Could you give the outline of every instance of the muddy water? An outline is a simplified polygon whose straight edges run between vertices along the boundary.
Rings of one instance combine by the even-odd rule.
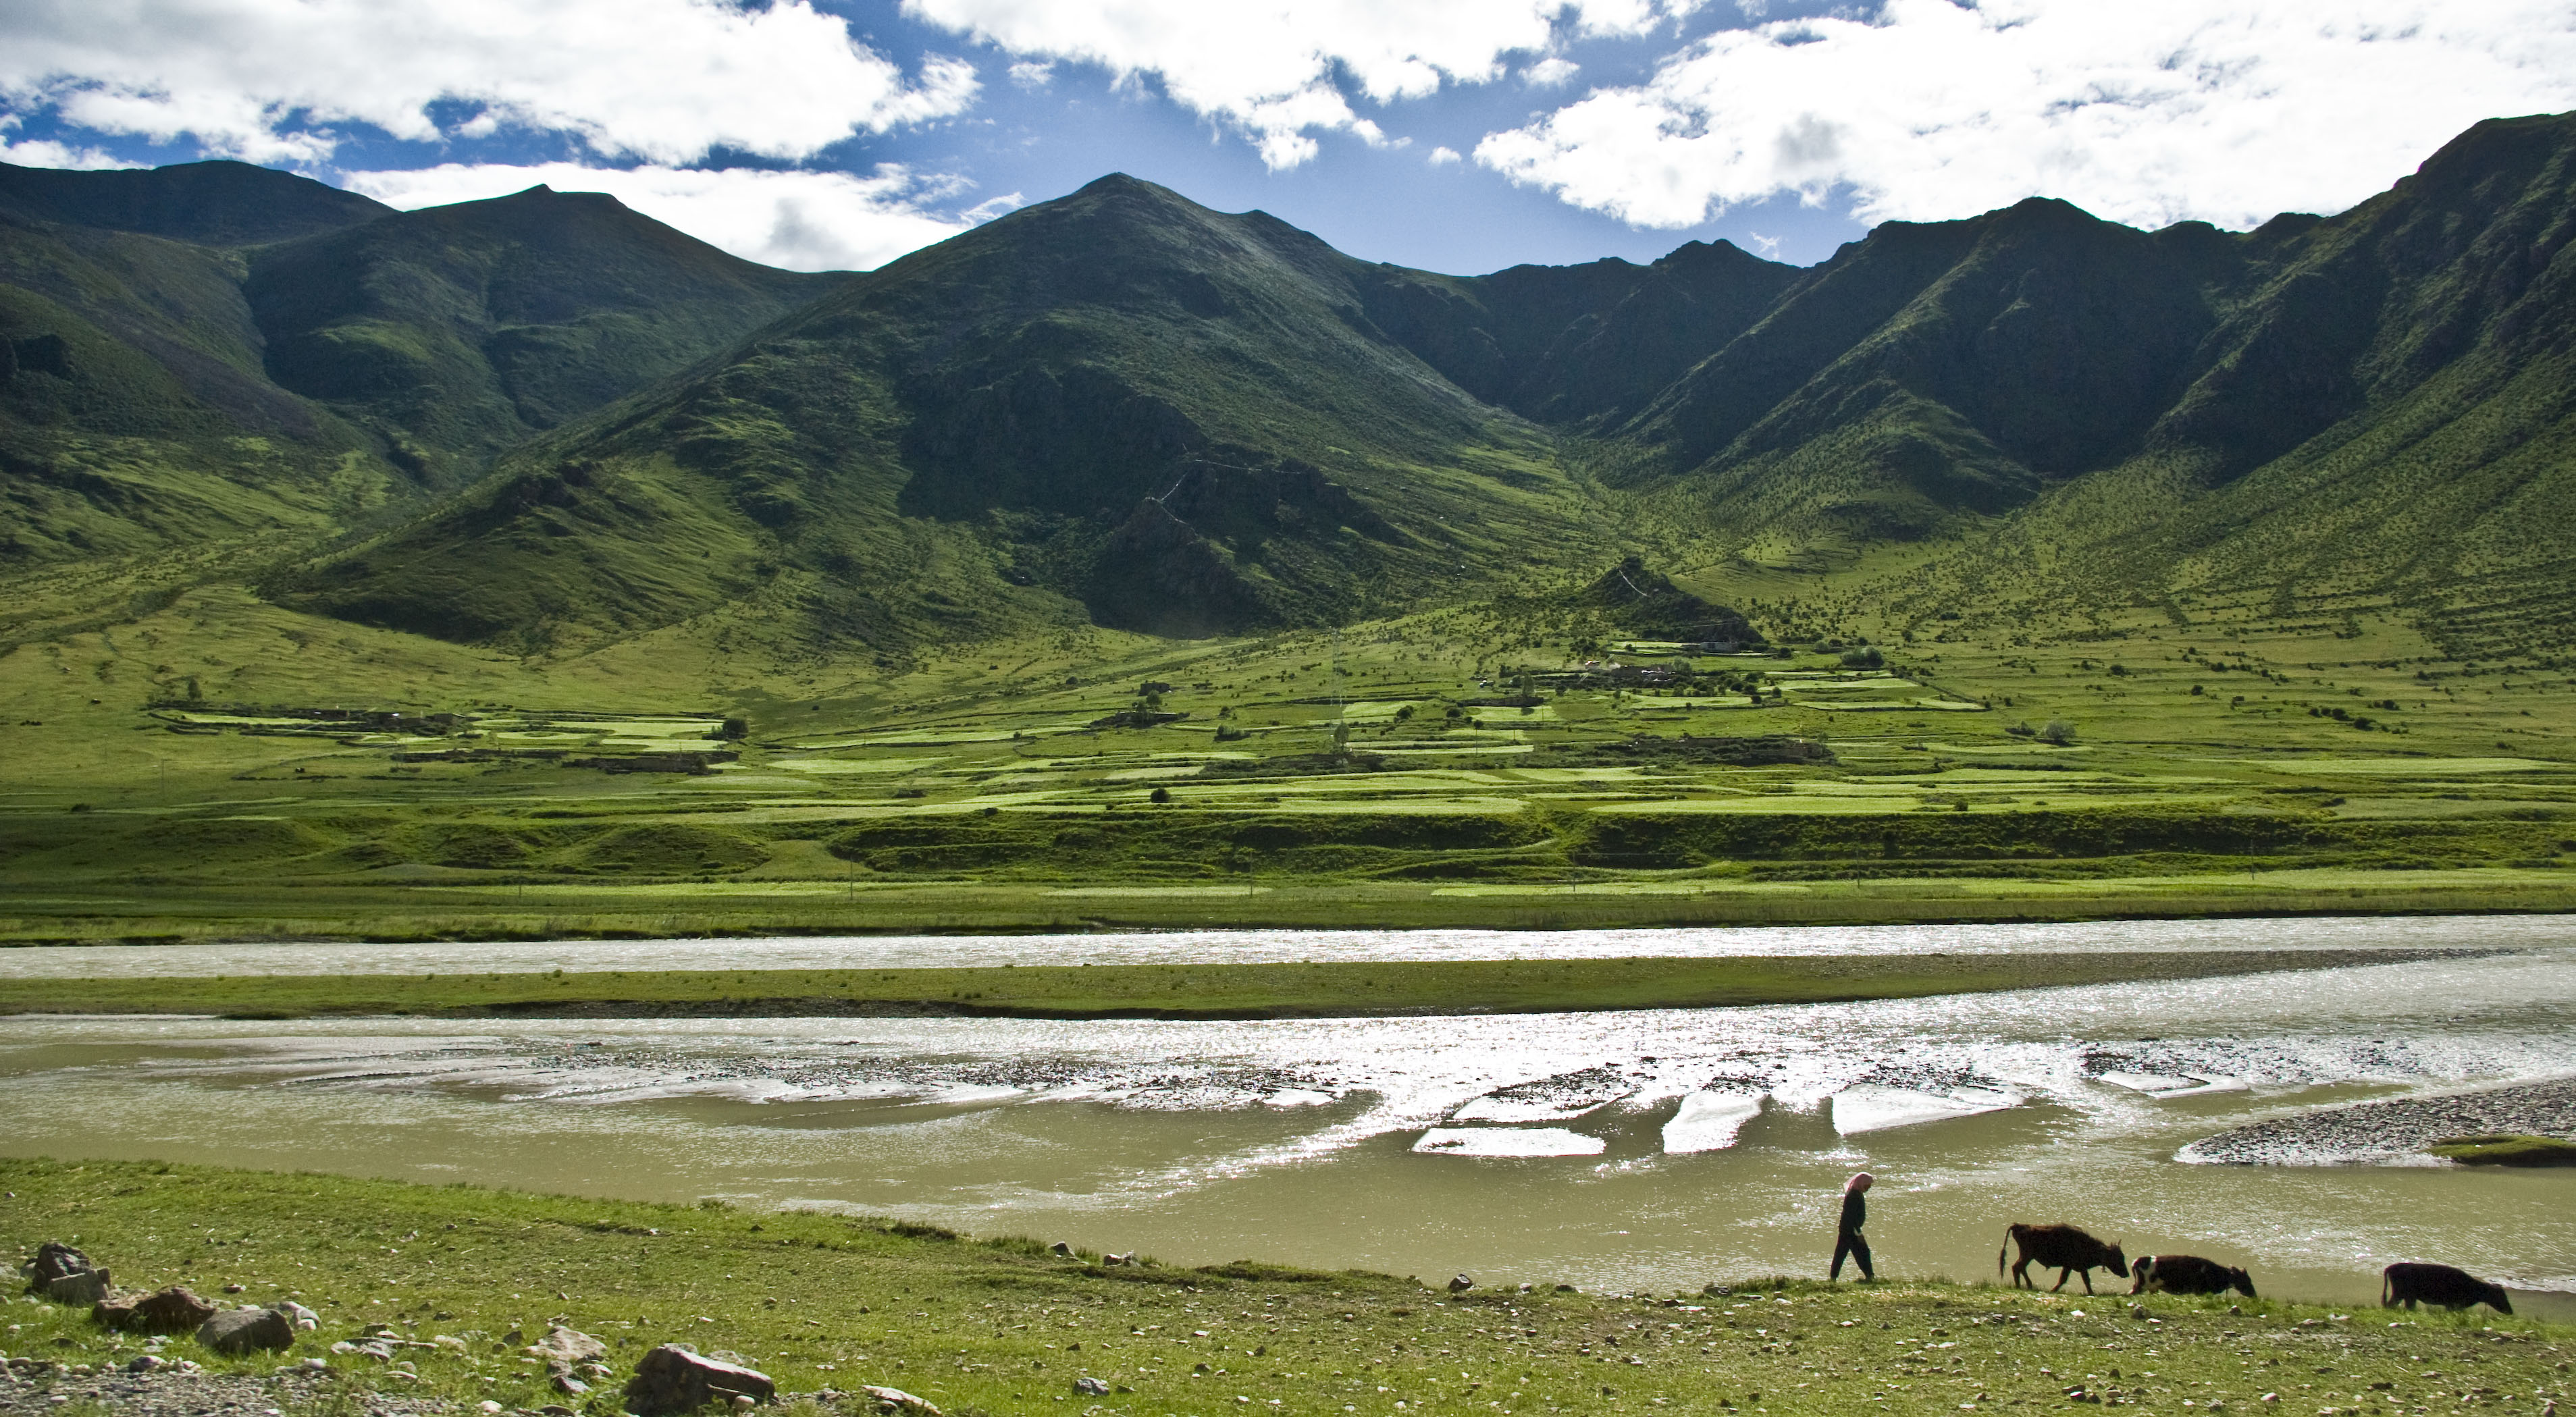
[[[340,1021],[292,1024],[132,1018],[0,1020],[0,1149],[14,1154],[175,1159],[490,1183],[612,1196],[846,1208],[1201,1263],[1252,1256],[1313,1265],[1661,1290],[1822,1265],[1838,1184],[1855,1168],[1878,1174],[1870,1232],[1885,1270],[1990,1276],[2005,1221],[2073,1219],[2142,1252],[2185,1250],[2251,1266],[2269,1293],[2361,1302],[2390,1258],[2451,1260],[2540,1289],[2576,1290],[2576,1172],[2483,1173],[2407,1164],[2229,1168],[2175,1161],[2185,1144],[2243,1121],[2336,1101],[2576,1073],[2576,950],[2540,947],[2516,955],[2208,980],[1844,1005],[1453,1019],[1193,1023],[988,1020]]]

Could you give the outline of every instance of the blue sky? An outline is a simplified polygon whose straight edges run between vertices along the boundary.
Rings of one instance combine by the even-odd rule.
[[[2336,211],[2384,188],[2477,118],[2576,107],[2576,9],[2560,0],[2164,0],[2153,7],[2081,0],[1260,0],[85,0],[17,0],[0,11],[0,158],[33,165],[153,164],[224,155],[296,170],[407,206],[501,194],[533,183],[612,192],[639,209],[750,258],[808,268],[870,266],[1002,212],[1125,170],[1221,210],[1265,209],[1360,257],[1459,273],[1617,256],[1644,262],[1688,240],[1724,239],[1777,259],[1812,264],[1885,219],[1942,220],[2048,194],[2142,227],[2195,218],[2241,229],[2282,210]]]

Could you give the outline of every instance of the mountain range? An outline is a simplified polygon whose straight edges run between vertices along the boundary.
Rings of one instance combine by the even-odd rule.
[[[257,548],[261,593],[297,610],[524,652],[590,647],[749,603],[814,647],[882,651],[1082,622],[1189,638],[1365,619],[1644,552],[1686,581],[1736,568],[1836,568],[1896,547],[1914,552],[1883,594],[1917,614],[2007,616],[2073,603],[2174,604],[2205,594],[2387,597],[2467,650],[2576,628],[2576,114],[2481,122],[2389,191],[2334,217],[2288,214],[2242,234],[2191,222],[2145,233],[2039,198],[1958,222],[1884,224],[1811,269],[1693,242],[1660,259],[1449,276],[1360,261],[1265,213],[1223,214],[1118,174],[862,274],[787,274],[733,258],[597,195],[546,191],[404,213],[296,176],[225,162],[126,172],[0,171],[0,578],[229,538]]]

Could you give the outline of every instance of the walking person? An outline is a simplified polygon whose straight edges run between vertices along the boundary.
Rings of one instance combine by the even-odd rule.
[[[1829,1282],[1837,1279],[1847,1256],[1855,1262],[1862,1278],[1871,1281],[1875,1279],[1871,1251],[1863,1233],[1867,1213],[1865,1194],[1873,1183],[1873,1177],[1866,1171],[1852,1176],[1845,1185],[1839,1218],[1837,1239],[1829,1273]]]

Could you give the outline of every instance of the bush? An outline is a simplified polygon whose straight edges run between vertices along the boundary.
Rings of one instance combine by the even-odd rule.
[[[1843,667],[1858,669],[1876,669],[1884,667],[1885,657],[1879,649],[1873,646],[1845,652],[1840,659]]]
[[[2040,740],[2055,745],[2063,746],[2075,741],[2075,732],[2070,725],[2060,720],[2051,720],[2038,731],[2037,736]]]

